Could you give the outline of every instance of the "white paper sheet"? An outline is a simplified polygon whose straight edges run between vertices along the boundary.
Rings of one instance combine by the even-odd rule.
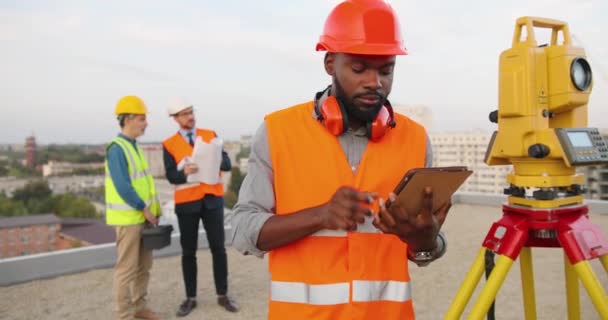
[[[195,173],[188,175],[187,180],[189,183],[196,182],[201,182],[207,184],[215,184],[220,182],[219,172],[222,159],[222,154],[223,140],[219,138],[215,138],[210,141],[210,143],[205,143],[200,137],[196,137],[192,156],[184,158],[178,165],[178,170],[182,169],[186,163],[195,163],[199,170]]]

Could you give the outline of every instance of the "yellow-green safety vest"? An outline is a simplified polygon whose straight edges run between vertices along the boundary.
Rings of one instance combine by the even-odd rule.
[[[128,171],[131,181],[132,187],[149,208],[150,212],[157,216],[161,213],[160,204],[152,175],[148,171],[149,165],[143,154],[141,148],[136,144],[136,148],[128,141],[122,137],[117,137],[108,145],[107,150],[114,144],[121,147],[128,163]],[[109,225],[128,225],[141,224],[146,220],[142,210],[137,210],[126,203],[117,191],[113,181],[111,178],[106,157],[105,166],[105,187],[106,209],[106,223]]]

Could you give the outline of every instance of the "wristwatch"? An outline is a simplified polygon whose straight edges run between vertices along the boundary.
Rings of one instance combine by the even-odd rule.
[[[441,232],[437,235],[436,244],[435,248],[430,251],[424,251],[410,252],[408,249],[408,259],[415,263],[419,266],[425,266],[442,256],[446,250],[446,242],[444,236]]]
[[[424,251],[412,252],[408,252],[408,259],[413,262],[420,267],[422,267],[426,266],[436,259],[438,258],[437,254],[439,250],[437,250],[439,246],[437,246],[431,251]]]
[[[430,261],[434,260],[435,256],[435,252],[437,251],[437,247],[431,251],[423,251],[415,252],[410,254],[411,259],[415,261],[416,262],[421,262]]]

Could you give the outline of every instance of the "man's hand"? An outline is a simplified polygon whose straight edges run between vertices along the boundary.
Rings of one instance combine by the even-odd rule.
[[[194,163],[186,163],[184,167],[184,174],[187,176],[194,173],[198,172],[198,166]]]
[[[355,189],[348,187],[340,187],[335,193],[329,202],[320,207],[319,215],[322,221],[322,225],[324,229],[328,229],[335,230],[339,229],[348,230],[356,230],[356,223],[363,223],[365,220],[365,216],[371,216],[371,210],[363,205],[363,203],[371,204],[378,195],[375,193],[361,192]]]
[[[430,251],[435,248],[437,235],[446,218],[448,212],[451,206],[451,201],[447,203],[438,209],[432,208],[432,191],[429,186],[424,190],[423,201],[423,205],[419,213],[408,213],[396,200],[396,196],[393,192],[389,194],[388,210],[386,204],[383,199],[380,199],[380,209],[379,214],[374,217],[373,225],[385,233],[395,234],[404,242],[408,244],[411,252],[422,251]]]
[[[143,212],[146,219],[150,224],[154,225],[158,225],[159,222],[157,217],[152,213],[150,211],[148,207],[147,207],[143,209]]]

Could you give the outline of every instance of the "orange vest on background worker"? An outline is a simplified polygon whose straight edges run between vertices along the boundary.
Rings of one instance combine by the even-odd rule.
[[[179,204],[184,203],[201,200],[206,194],[211,194],[220,197],[224,195],[223,183],[219,182],[216,184],[211,185],[203,183],[188,183],[175,186],[174,199],[175,204]],[[192,155],[193,147],[178,133],[163,141],[163,145],[168,152],[172,155],[177,165],[186,157]],[[196,136],[201,138],[206,144],[216,137],[215,131],[203,129],[196,129]],[[220,174],[218,170],[218,175]]]
[[[369,218],[364,225],[358,225],[357,231],[323,230],[300,240],[271,251],[269,255],[269,268],[271,280],[268,320],[328,319],[414,319],[406,245],[397,236],[379,233]],[[427,138],[423,127],[403,115],[395,114],[396,127],[390,130],[378,141],[369,141],[357,170],[354,174],[337,138],[312,117],[314,104],[310,102],[270,114],[265,118],[274,173],[274,183],[276,203],[276,214],[282,215],[325,204],[341,186],[351,186],[362,191],[378,192],[385,200],[408,169],[425,165],[426,142]]]

